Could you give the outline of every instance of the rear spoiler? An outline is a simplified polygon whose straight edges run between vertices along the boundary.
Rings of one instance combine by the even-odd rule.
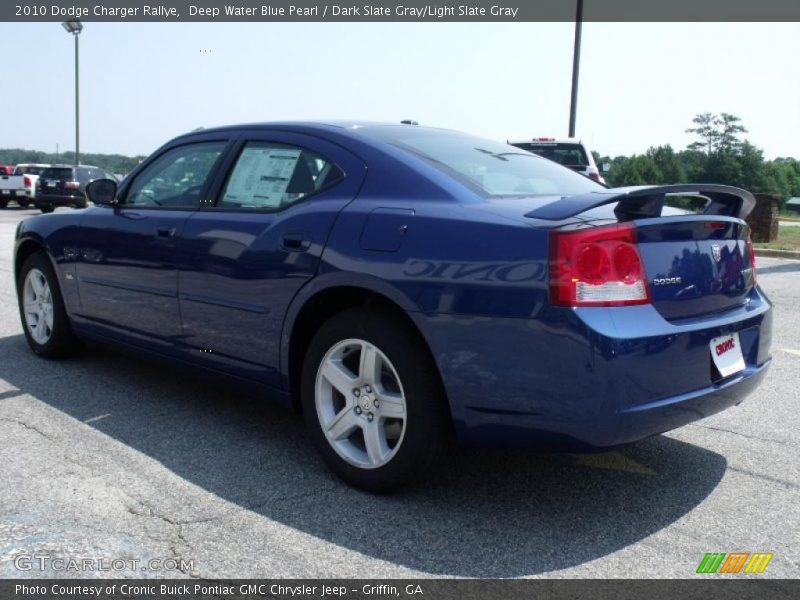
[[[755,198],[749,191],[734,187],[714,184],[680,184],[678,185],[621,187],[586,194],[566,197],[533,210],[525,214],[526,217],[548,220],[563,220],[604,205],[618,203],[614,210],[616,216],[622,221],[660,216],[667,195],[698,196],[708,198],[708,203],[701,214],[738,217],[743,220],[752,210],[755,205]]]

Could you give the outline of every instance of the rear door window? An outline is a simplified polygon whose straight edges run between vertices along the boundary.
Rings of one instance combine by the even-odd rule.
[[[330,161],[310,150],[291,145],[267,142],[249,142],[243,148],[232,170],[218,204],[218,208],[278,210],[294,203],[342,179],[343,174],[339,168]]]

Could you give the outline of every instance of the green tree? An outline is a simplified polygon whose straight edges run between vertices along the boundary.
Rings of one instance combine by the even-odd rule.
[[[719,114],[703,113],[696,115],[693,120],[695,126],[688,128],[685,132],[695,134],[699,139],[689,145],[688,149],[701,151],[708,156],[721,153],[729,153],[736,152],[741,146],[740,134],[748,132],[741,123],[741,119],[733,114],[723,112]]]

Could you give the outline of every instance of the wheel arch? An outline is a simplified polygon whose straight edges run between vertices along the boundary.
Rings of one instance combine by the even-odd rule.
[[[333,276],[322,282],[317,282],[295,298],[287,314],[283,330],[282,340],[281,363],[285,386],[289,390],[292,404],[297,411],[301,412],[299,385],[303,359],[312,336],[324,322],[342,311],[358,307],[378,307],[389,312],[406,323],[408,329],[423,345],[438,374],[443,397],[447,398],[440,371],[424,333],[410,313],[418,310],[409,298],[382,280],[370,277],[354,280]]]
[[[20,270],[24,262],[33,254],[40,251],[46,255],[58,277],[58,270],[51,254],[44,240],[32,237],[25,237],[17,243],[14,259],[14,276],[15,284],[17,286]]]

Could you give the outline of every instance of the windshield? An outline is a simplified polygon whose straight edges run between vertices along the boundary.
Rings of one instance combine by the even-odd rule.
[[[436,167],[465,183],[483,195],[493,197],[552,195],[572,195],[597,191],[605,188],[583,176],[537,156],[517,149],[506,144],[449,131],[419,128],[412,126],[365,127],[364,133],[371,134],[427,160]]]
[[[547,159],[567,167],[586,167],[591,165],[586,153],[580,144],[568,143],[557,143],[537,142],[535,143],[514,143],[513,146],[534,153]]]
[[[41,166],[18,166],[15,170],[14,174],[19,175],[23,175],[27,174],[34,175],[41,175],[45,171],[47,167]]]

